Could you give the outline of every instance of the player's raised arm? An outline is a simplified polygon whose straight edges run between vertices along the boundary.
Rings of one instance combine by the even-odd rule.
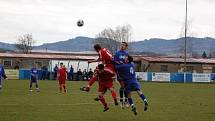
[[[99,57],[98,59],[92,60],[88,60],[88,63],[98,62],[101,61]]]

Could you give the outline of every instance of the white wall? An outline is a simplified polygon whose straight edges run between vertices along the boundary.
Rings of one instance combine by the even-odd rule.
[[[66,67],[68,70],[68,72],[71,65],[72,65],[74,69],[74,72],[77,72],[77,69],[81,69],[83,71],[85,68],[86,70],[88,66],[88,62],[86,61],[80,61],[80,64],[79,61],[80,60],[70,60],[72,61],[65,60],[61,61],[63,60],[52,60],[50,63],[51,67],[50,65],[50,70],[54,71],[53,70],[53,69],[55,66],[56,63],[59,67],[60,63],[63,63]],[[93,71],[94,70],[98,64],[99,63],[93,63],[89,64],[89,70],[91,67]],[[79,67],[78,64],[78,62],[79,63]]]

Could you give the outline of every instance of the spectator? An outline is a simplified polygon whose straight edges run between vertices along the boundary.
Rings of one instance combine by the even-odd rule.
[[[83,79],[84,81],[88,80],[88,75],[86,69],[84,69],[83,74]]]
[[[82,75],[83,75],[81,70],[80,68],[77,72],[77,81],[81,81],[79,80],[82,79]]]
[[[48,71],[46,66],[42,66],[41,71],[42,71],[41,80],[45,80],[47,77],[47,73]]]
[[[45,66],[44,65],[45,75],[45,79],[49,79],[50,75],[49,77],[49,72],[47,67]]]
[[[73,66],[71,64],[69,74],[69,80],[73,80],[74,70]]]
[[[88,78],[91,79],[93,75],[93,72],[91,68],[90,69],[88,73]]]
[[[45,73],[44,66],[42,66],[41,69],[41,80],[45,80]]]
[[[20,62],[18,60],[15,64],[14,69],[19,69]]]
[[[58,79],[57,78],[58,67],[56,63],[54,69],[54,80]]]

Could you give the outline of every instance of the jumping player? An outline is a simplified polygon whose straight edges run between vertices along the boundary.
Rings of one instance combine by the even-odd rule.
[[[109,110],[109,108],[105,100],[104,95],[107,90],[110,90],[112,97],[114,101],[115,105],[118,105],[117,96],[113,86],[113,79],[112,77],[116,74],[113,71],[107,68],[106,67],[105,69],[103,64],[99,64],[98,67],[95,72],[94,75],[95,78],[91,78],[91,79],[88,84],[85,90],[83,88],[81,89],[88,92],[90,89],[90,88],[96,80],[96,79],[97,78],[98,78],[99,87],[98,90],[98,94],[99,100],[102,104],[104,106],[104,110],[103,110],[104,112],[108,110]]]
[[[58,71],[57,76],[59,83],[59,90],[61,94],[62,92],[62,88],[66,94],[67,91],[66,86],[67,75],[67,72],[65,67],[66,66],[62,64],[64,63],[60,63],[60,67],[61,66]]]
[[[100,44],[95,44],[94,47],[95,51],[98,53],[99,57],[98,59],[94,60],[89,60],[88,63],[96,62],[100,62],[101,61],[104,66],[105,69],[108,69],[114,72],[115,75],[115,66],[113,61],[113,57],[110,51],[106,48],[102,48]],[[97,78],[98,77],[94,76],[90,79],[92,80],[96,80]],[[95,97],[95,100],[99,100],[98,96],[96,99]]]
[[[128,56],[126,59],[126,63],[124,64],[119,65],[117,68],[118,72],[120,76],[123,80],[125,84],[125,90],[128,96],[128,101],[132,108],[132,110],[136,116],[137,114],[136,108],[131,97],[131,92],[136,91],[143,101],[145,105],[144,110],[145,111],[147,110],[148,106],[148,102],[146,98],[142,92],[141,89],[140,85],[137,81],[135,74],[134,68],[132,63],[133,59],[131,56]]]
[[[34,64],[34,66],[30,71],[30,89],[28,90],[33,91],[32,88],[32,84],[35,83],[37,92],[41,91],[39,90],[38,79],[38,72],[36,67]]]
[[[99,44],[95,44],[94,47],[95,51],[98,52],[99,56],[99,58],[95,60],[89,60],[88,63],[97,62],[101,61],[102,63],[103,65],[104,63],[104,68],[108,68],[115,72],[115,67],[113,61],[113,57],[110,51],[106,48],[102,48]]]
[[[129,107],[127,95],[125,91],[125,86],[123,80],[119,77],[118,73],[117,66],[125,63],[125,58],[129,56],[127,55],[129,55],[127,50],[128,46],[128,43],[124,42],[123,43],[122,41],[120,50],[117,51],[114,57],[115,67],[116,67],[117,79],[119,81],[120,85],[121,86],[119,90],[120,98],[120,105],[123,109],[125,107],[123,106]]]

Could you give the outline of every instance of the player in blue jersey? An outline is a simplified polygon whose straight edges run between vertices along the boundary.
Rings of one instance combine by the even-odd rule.
[[[137,81],[135,73],[133,63],[132,65],[133,59],[131,56],[128,56],[125,61],[126,61],[125,64],[120,64],[122,65],[117,66],[118,73],[121,78],[122,78],[125,85],[125,90],[127,94],[128,98],[128,101],[131,107],[132,107],[132,110],[136,116],[137,114],[136,108],[131,97],[131,92],[136,91],[143,101],[145,105],[144,110],[145,111],[146,111],[148,107],[148,103],[146,98],[142,92],[141,89],[140,85]]]
[[[128,43],[124,42],[123,43],[122,41],[120,50],[117,51],[114,57],[115,67],[116,65],[117,80],[119,81],[120,85],[121,86],[119,90],[120,98],[120,105],[123,109],[125,107],[123,106],[129,107],[127,96],[126,91],[125,93],[125,88],[124,83],[122,79],[122,77],[121,79],[118,73],[117,66],[118,66],[125,63],[125,58],[128,57],[128,53],[127,49],[128,47]]]
[[[0,89],[2,89],[2,80],[7,78],[6,74],[5,73],[3,65],[0,64]]]
[[[128,50],[127,52],[128,44],[129,43],[123,42],[122,41],[120,50],[117,51],[114,57],[114,62],[119,65],[120,64],[124,64],[125,63],[125,59],[128,55]]]
[[[32,88],[32,84],[35,83],[36,84],[36,88],[37,92],[41,91],[39,90],[38,79],[37,81],[38,75],[38,71],[35,65],[30,71],[30,89],[28,90],[33,91]]]

